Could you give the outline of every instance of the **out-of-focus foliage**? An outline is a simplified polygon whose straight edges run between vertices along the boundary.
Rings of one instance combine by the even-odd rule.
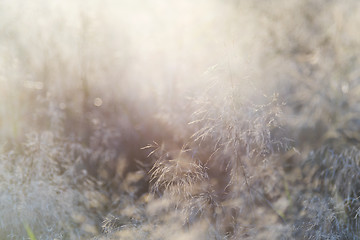
[[[360,52],[360,2],[353,0],[309,1],[289,0],[222,1],[218,0],[176,1],[105,0],[75,1],[16,1],[0,1],[0,239],[310,239],[359,239],[359,203],[360,84],[359,60]]]

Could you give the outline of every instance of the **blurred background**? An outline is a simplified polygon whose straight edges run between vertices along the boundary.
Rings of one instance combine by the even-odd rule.
[[[306,184],[316,184],[305,176],[304,164],[311,161],[322,171],[332,165],[320,165],[330,156],[312,157],[311,153],[324,147],[357,146],[360,126],[360,67],[360,3],[355,0],[270,0],[229,0],[225,1],[215,0],[132,0],[14,1],[0,0],[0,134],[1,158],[0,163],[0,229],[0,239],[26,239],[31,228],[39,239],[87,239],[119,230],[108,226],[128,214],[133,225],[149,226],[153,215],[137,210],[124,212],[130,205],[137,209],[146,209],[145,205],[156,202],[167,192],[153,196],[154,186],[159,191],[170,182],[176,186],[178,180],[166,180],[165,173],[164,161],[185,158],[195,161],[198,167],[185,163],[187,171],[205,172],[195,176],[181,175],[184,179],[208,182],[206,193],[217,192],[215,199],[225,215],[231,212],[232,220],[220,217],[219,210],[201,215],[212,223],[202,225],[203,232],[184,231],[183,239],[233,239],[269,236],[277,240],[279,235],[268,235],[267,231],[280,232],[285,239],[303,239],[318,234],[306,231],[296,222],[300,217],[316,219],[305,213],[302,195],[313,196],[316,186],[306,188]],[[353,206],[353,213],[344,213],[345,198],[358,199],[357,186],[345,193],[335,193],[331,190],[333,205],[342,202],[342,215],[337,220],[357,234],[358,226],[347,218],[359,209]],[[258,209],[246,224],[239,219],[247,215],[238,208],[254,201]],[[165,239],[160,230],[152,236],[144,226],[138,239],[151,237]],[[332,227],[315,225],[317,230],[333,234]],[[180,191],[179,196],[172,192],[171,199],[191,199]],[[248,192],[247,200],[237,200],[241,192]],[[43,196],[43,204],[34,205],[38,196]],[[273,217],[262,221],[262,214]],[[187,214],[187,226],[193,226]],[[62,208],[68,208],[70,212],[62,213]],[[266,220],[272,227],[264,228]],[[308,201],[316,205],[320,201]]]

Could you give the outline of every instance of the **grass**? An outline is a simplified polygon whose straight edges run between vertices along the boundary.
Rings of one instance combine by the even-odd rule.
[[[232,1],[224,2],[217,0],[150,2],[124,0],[53,2],[38,0],[32,2],[0,1],[0,215],[0,239],[176,239],[359,239],[359,145],[360,139],[359,92],[359,49],[358,29],[360,5],[356,0],[339,1],[311,0]]]
[[[31,240],[36,240],[36,238],[30,227],[29,228],[28,224],[24,224],[24,226],[26,230],[27,234],[30,239]]]

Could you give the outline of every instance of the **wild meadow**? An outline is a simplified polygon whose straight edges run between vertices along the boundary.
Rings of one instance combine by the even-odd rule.
[[[360,239],[360,2],[355,0],[227,0],[167,0],[72,0],[34,1],[0,0],[0,239],[61,240],[74,239],[113,240],[119,239],[150,240],[320,239]]]

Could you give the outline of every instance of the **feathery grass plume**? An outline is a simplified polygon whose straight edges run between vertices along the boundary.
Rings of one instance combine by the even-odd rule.
[[[149,153],[156,159],[150,172],[153,192],[169,201],[168,211],[182,215],[185,223],[190,227],[197,222],[207,219],[220,235],[234,238],[247,235],[254,226],[251,220],[244,218],[250,211],[245,209],[255,203],[255,195],[262,199],[266,195],[262,193],[261,188],[268,184],[260,184],[267,178],[264,161],[270,161],[275,153],[279,152],[287,146],[286,140],[279,132],[279,122],[280,106],[275,97],[269,104],[254,104],[239,97],[234,88],[230,88],[230,94],[217,96],[210,94],[212,98],[202,102],[202,108],[193,115],[198,118],[193,123],[200,127],[193,136],[190,143],[180,150],[169,151],[164,145],[148,146],[156,149]],[[217,194],[212,182],[221,181],[225,176],[221,175],[209,176],[207,167],[211,162],[227,166],[225,171],[231,176],[227,180],[227,190],[223,189],[221,193],[228,203],[219,203]],[[208,159],[199,159],[202,152],[209,151],[211,145]],[[270,201],[266,200],[261,203],[269,206]],[[267,174],[274,175],[270,169]],[[273,185],[277,181],[276,176]]]
[[[157,158],[151,170],[151,175],[152,191],[163,198],[168,199],[176,209],[179,209],[183,219],[184,223],[191,224],[204,215],[208,217],[210,212],[213,211],[216,206],[216,202],[214,194],[210,187],[210,182],[206,167],[196,159],[192,159],[188,152],[191,151],[182,149],[177,152],[167,152],[165,147],[157,150],[154,154]]]
[[[264,182],[267,177],[264,173],[263,169],[274,163],[270,162],[274,154],[286,149],[288,140],[281,133],[281,120],[280,116],[281,110],[281,105],[275,96],[271,99],[269,103],[257,104],[244,94],[245,90],[241,88],[240,84],[236,85],[232,82],[228,88],[222,89],[221,94],[215,95],[211,93],[211,88],[209,92],[201,102],[202,106],[194,115],[197,120],[193,122],[199,125],[199,129],[193,136],[193,141],[198,143],[200,149],[202,145],[212,146],[212,150],[211,159],[221,166],[225,164],[226,170],[229,174],[227,190],[232,198],[240,200],[234,207],[238,210],[240,215],[254,216],[253,213],[249,214],[249,210],[254,209],[255,197],[260,190],[256,188],[262,185],[258,182]],[[267,173],[273,175],[272,170]]]

